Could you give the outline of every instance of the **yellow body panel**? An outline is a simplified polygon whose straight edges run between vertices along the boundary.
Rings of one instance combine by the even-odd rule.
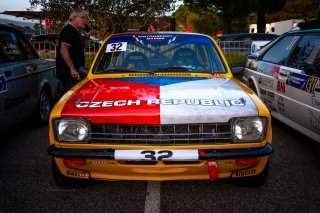
[[[195,164],[183,164],[167,165],[162,161],[158,161],[157,165],[131,165],[120,161],[101,159],[93,159],[87,160],[87,165],[75,168],[69,168],[65,166],[62,159],[56,157],[56,161],[59,168],[63,175],[74,178],[80,178],[77,174],[87,174],[81,177],[82,178],[87,179],[89,178],[103,180],[149,180],[154,181],[177,180],[210,180],[208,169],[207,161],[201,160]],[[261,157],[259,161],[258,165],[254,167],[244,167],[236,166],[234,160],[217,160],[219,175],[219,179],[229,178],[233,177],[233,178],[249,176],[260,174],[263,170],[268,160],[268,157]],[[243,174],[239,176],[234,175],[236,171],[242,171]],[[255,171],[247,174],[245,174],[245,171],[251,171]]]

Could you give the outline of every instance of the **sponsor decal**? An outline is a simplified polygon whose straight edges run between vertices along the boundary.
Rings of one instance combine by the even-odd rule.
[[[254,175],[256,173],[255,169],[253,169],[251,170],[237,171],[236,170],[235,174],[236,177],[247,176]]]
[[[285,82],[279,81],[277,83],[277,91],[281,93],[285,93],[285,90],[286,86]]]
[[[273,77],[278,78],[278,74],[280,69],[280,66],[278,65],[273,64],[260,61],[259,61],[257,65],[257,69],[261,72]]]
[[[280,67],[281,66],[273,65],[272,64],[273,71],[272,69],[273,73],[273,77],[277,79],[279,77]]]
[[[3,92],[7,91],[7,82],[5,78],[5,75],[0,75],[0,93]]]
[[[314,93],[316,86],[319,87],[320,82],[318,85],[319,79],[315,77],[310,77],[307,84],[306,88],[306,92],[310,93]]]
[[[259,79],[259,83],[260,85],[270,89],[273,89],[274,83],[273,79],[261,77]]]
[[[90,160],[89,159],[88,164],[106,165],[109,164],[115,164],[115,162],[114,161],[104,160]]]
[[[266,90],[260,88],[260,92],[261,96],[266,96],[267,92]]]
[[[290,73],[289,77],[287,79],[287,85],[294,87],[301,90],[306,90],[306,86],[308,81],[308,76],[302,74],[294,73]]]
[[[76,101],[75,106],[78,108],[92,108],[111,107],[123,106],[127,106],[154,105],[179,105],[183,104],[188,105],[211,106],[224,107],[237,106],[241,106],[239,107],[245,106],[245,99],[241,98],[237,100],[219,100],[197,99],[162,99],[140,100],[115,100],[93,101],[83,101],[79,99]]]
[[[79,177],[84,178],[89,175],[87,174],[89,173],[81,171],[67,170],[67,174],[68,176]]]
[[[137,44],[154,43],[166,43],[171,44],[169,43],[174,43],[178,36],[179,35],[169,35],[161,34],[157,34],[155,35],[134,35],[133,38],[135,39],[135,43]]]
[[[17,106],[26,102],[30,97],[30,93],[27,93],[23,94],[19,96],[12,98],[6,98],[5,101],[5,107],[4,105],[5,110],[8,110]]]
[[[320,107],[320,80],[318,79],[317,85],[316,83],[314,90],[314,93],[311,98],[312,100],[312,104],[317,107]]]
[[[279,112],[280,112],[284,113],[285,111],[285,107],[283,99],[283,97],[279,97],[278,102],[278,106]]]
[[[275,98],[275,94],[273,92],[269,91],[267,92],[268,98],[269,99],[274,100]]]
[[[269,110],[273,111],[277,111],[277,110],[274,105],[275,101],[275,94],[273,92],[261,89],[260,88],[260,92],[262,100],[264,101],[267,106]]]

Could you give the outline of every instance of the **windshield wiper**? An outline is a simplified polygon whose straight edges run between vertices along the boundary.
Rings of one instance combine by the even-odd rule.
[[[173,72],[181,72],[196,73],[206,73],[213,74],[209,71],[205,70],[198,70],[186,67],[165,67],[167,68],[162,68],[155,70],[158,71]]]
[[[136,70],[121,68],[116,68],[112,69],[107,69],[106,72],[115,73],[141,73],[156,74],[152,71],[142,70]]]
[[[165,67],[167,68],[162,68],[155,70],[158,71],[167,71],[171,72],[169,71],[175,72],[179,72],[179,71],[183,72],[185,71],[189,71],[189,68],[185,67]]]

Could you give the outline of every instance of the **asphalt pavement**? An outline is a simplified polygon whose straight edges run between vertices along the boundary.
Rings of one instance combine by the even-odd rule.
[[[48,144],[48,127],[40,128],[31,127],[25,121],[0,135],[0,213],[13,212],[78,212],[151,212],[155,213],[160,212],[211,212],[296,212],[320,212],[320,168],[317,156],[317,144],[306,137],[277,121],[273,121],[273,144],[275,151],[270,158],[270,172],[268,180],[264,186],[255,188],[244,188],[234,186],[230,180],[221,180],[216,182],[204,181],[173,181],[157,182],[135,181],[117,181],[111,182],[95,181],[89,187],[74,189],[61,189],[54,184],[51,172],[51,161],[46,151]]]

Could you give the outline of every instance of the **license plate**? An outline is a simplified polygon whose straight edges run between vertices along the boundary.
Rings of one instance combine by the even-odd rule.
[[[198,150],[115,150],[115,152],[114,156],[116,160],[149,160],[153,161],[160,160],[167,160],[183,161],[190,160],[190,161],[194,160],[198,160],[199,156],[198,154]]]

